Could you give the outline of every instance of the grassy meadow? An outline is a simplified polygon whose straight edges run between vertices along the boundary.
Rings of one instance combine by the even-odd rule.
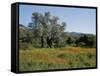
[[[82,68],[95,67],[96,65],[96,50],[95,48],[91,48],[75,47],[71,47],[65,46],[67,47],[57,48],[34,48],[27,50],[20,50],[19,53],[19,71],[34,71],[45,70],[60,69],[65,69],[78,68]]]

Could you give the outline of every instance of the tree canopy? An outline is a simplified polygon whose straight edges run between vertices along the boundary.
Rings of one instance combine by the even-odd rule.
[[[60,22],[60,21],[59,17],[58,17],[51,15],[51,13],[50,12],[46,12],[43,14],[37,12],[33,12],[35,13],[32,13],[31,21],[28,26],[28,31],[30,31],[33,38],[32,40],[30,39],[33,44],[35,43],[35,46],[40,47],[50,47],[48,48],[56,47],[60,47],[65,46],[65,42],[64,35],[65,37],[64,33],[65,35],[64,31],[66,26],[66,23],[64,22]]]

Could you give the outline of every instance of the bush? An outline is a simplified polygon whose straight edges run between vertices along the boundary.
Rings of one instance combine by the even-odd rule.
[[[19,48],[24,50],[31,49],[32,48],[31,44],[25,43],[20,43],[19,46]]]
[[[66,54],[62,53],[63,54],[59,54],[58,57],[61,58],[66,58]]]
[[[85,43],[84,42],[80,42],[78,45],[78,46],[82,46],[80,47],[85,46]]]

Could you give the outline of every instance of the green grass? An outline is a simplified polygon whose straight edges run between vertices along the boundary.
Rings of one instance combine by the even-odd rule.
[[[75,68],[94,67],[96,66],[96,49],[94,48],[89,48],[73,47],[65,47],[61,48],[33,48],[29,50],[20,50],[19,57],[19,70],[22,71],[30,71],[43,70],[58,69],[62,69]]]

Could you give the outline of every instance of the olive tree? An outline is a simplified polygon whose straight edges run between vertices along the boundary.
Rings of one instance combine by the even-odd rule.
[[[63,45],[64,47],[65,41],[64,36],[64,32],[66,25],[66,23],[64,22],[60,23],[59,18],[55,16],[52,16],[50,12],[46,12],[43,14],[37,12],[33,12],[35,13],[32,13],[32,21],[33,22],[29,23],[29,27],[30,29],[33,33],[33,38],[35,42],[35,43],[40,44],[41,47],[51,47],[49,48],[56,47],[61,47]]]

